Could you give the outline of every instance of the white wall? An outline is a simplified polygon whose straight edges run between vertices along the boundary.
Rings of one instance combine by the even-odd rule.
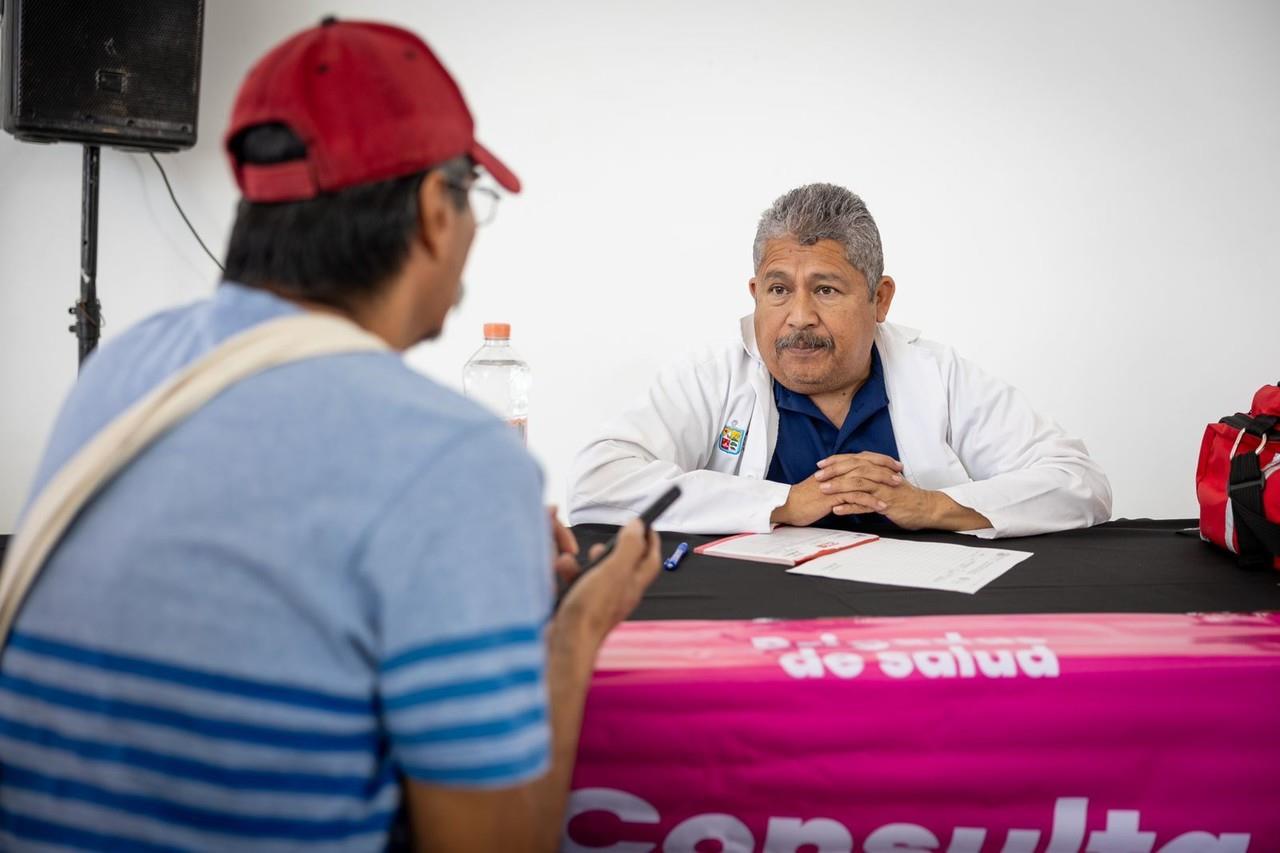
[[[879,223],[898,292],[891,319],[921,328],[1026,390],[1036,404],[1085,440],[1112,477],[1118,517],[1194,515],[1193,471],[1203,423],[1244,407],[1258,384],[1280,380],[1280,242],[1280,6],[1267,0],[1112,2],[677,2],[260,2],[217,0],[207,7],[199,145],[165,160],[189,216],[217,252],[226,241],[235,194],[218,146],[235,88],[252,61],[273,43],[329,12],[397,21],[421,32],[462,82],[485,141],[511,163],[527,184],[476,242],[467,276],[468,296],[441,339],[410,354],[413,365],[454,386],[486,320],[507,320],[536,373],[530,445],[549,473],[549,500],[562,501],[572,456],[601,420],[646,384],[655,364],[723,329],[751,307],[746,291],[755,218],[779,193],[804,182],[830,180],[862,193]],[[71,145],[37,146],[0,136],[0,530],[12,527],[58,403],[74,379],[75,340],[65,329],[77,289],[80,150]],[[103,155],[99,283],[109,337],[156,309],[210,293],[217,273],[185,230],[149,160],[108,150]]]

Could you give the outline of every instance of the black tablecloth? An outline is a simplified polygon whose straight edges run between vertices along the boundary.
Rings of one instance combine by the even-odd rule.
[[[957,534],[893,532],[892,537],[1031,551],[1031,556],[974,595],[897,587],[788,574],[781,566],[689,554],[674,572],[662,572],[632,617],[639,620],[682,619],[811,618],[815,617],[1094,612],[1136,612],[1163,613],[1280,610],[1280,571],[1245,571],[1236,567],[1233,556],[1175,531],[1194,525],[1195,521],[1118,520],[1089,529],[1041,536],[990,541]],[[611,536],[616,528],[602,525],[579,525],[573,529],[584,549]],[[718,537],[662,534],[664,557],[682,540],[694,547]]]
[[[1194,525],[1193,521],[1118,520],[1086,530],[993,542],[955,534],[894,532],[893,537],[1032,551],[1033,555],[974,595],[878,585],[788,574],[779,566],[689,554],[676,571],[661,573],[632,618],[644,620],[681,619],[807,618],[853,615],[904,615],[1084,612],[1142,612],[1161,613],[1280,610],[1280,573],[1268,570],[1247,571],[1237,568],[1232,556],[1175,531]],[[574,530],[583,549],[609,538],[616,528],[602,525],[579,525]],[[694,547],[717,537],[662,534],[665,555],[682,540]],[[0,536],[0,560],[9,537]]]

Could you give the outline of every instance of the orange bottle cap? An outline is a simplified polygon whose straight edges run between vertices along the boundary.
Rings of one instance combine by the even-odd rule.
[[[509,339],[510,335],[511,327],[509,323],[486,323],[483,327],[484,337],[487,339]]]

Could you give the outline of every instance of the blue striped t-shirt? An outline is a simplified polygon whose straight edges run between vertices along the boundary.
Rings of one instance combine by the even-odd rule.
[[[394,353],[357,353],[323,357],[267,370],[230,388],[146,450],[87,506],[51,558],[22,611],[0,663],[0,848],[370,850],[383,848],[401,800],[401,777],[457,787],[510,786],[544,773],[550,757],[543,631],[551,606],[550,535],[541,501],[542,475],[509,427],[456,394],[406,368]],[[263,292],[223,283],[213,299],[154,316],[94,354],[59,417],[36,481],[36,491],[96,430],[167,376],[239,330],[298,309]]]

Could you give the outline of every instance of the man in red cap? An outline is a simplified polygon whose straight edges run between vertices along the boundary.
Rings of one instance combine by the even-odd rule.
[[[476,228],[491,215],[497,192],[478,185],[482,172],[515,193],[517,178],[474,138],[472,118],[455,83],[421,40],[393,26],[329,20],[278,45],[252,69],[238,96],[225,143],[242,196],[226,255],[226,278],[212,299],[156,315],[97,350],[62,410],[34,486],[36,496],[110,421],[229,340],[287,318],[324,315],[373,334],[379,346],[294,360],[242,378],[165,432],[95,493],[53,549],[14,623],[0,667],[0,848],[54,845],[100,849],[383,849],[403,835],[397,816],[407,811],[414,844],[430,850],[552,850],[558,843],[587,684],[602,639],[632,609],[659,566],[658,542],[637,523],[623,528],[614,552],[569,592],[553,615],[552,571],[576,572],[574,538],[541,508],[542,474],[509,428],[470,402],[406,368],[395,352],[438,334],[459,293],[461,274]]]

